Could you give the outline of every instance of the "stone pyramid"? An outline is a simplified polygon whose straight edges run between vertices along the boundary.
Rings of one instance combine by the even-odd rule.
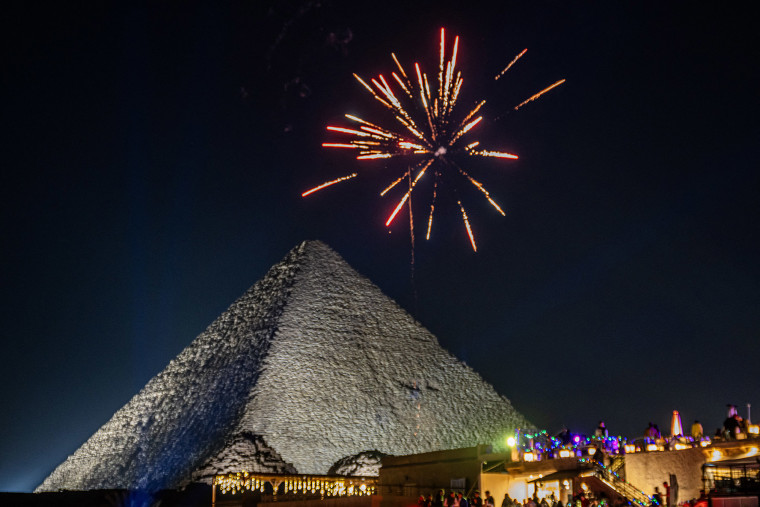
[[[79,490],[120,488],[153,490],[179,487],[193,480],[208,481],[213,474],[245,470],[257,472],[324,474],[340,459],[370,450],[397,455],[504,442],[506,434],[529,423],[479,375],[441,347],[434,336],[323,243],[309,240],[296,247],[217,319],[91,437],[48,476],[36,491]]]

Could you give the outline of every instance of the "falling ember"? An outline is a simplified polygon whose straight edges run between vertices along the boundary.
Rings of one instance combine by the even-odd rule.
[[[501,78],[527,51],[527,47],[513,59],[494,79],[497,80]]]
[[[567,80],[561,79],[548,87],[544,89],[533,95],[515,107],[514,110],[517,110],[524,105],[538,98],[542,95],[551,90],[562,84]]]
[[[504,216],[504,211],[491,197],[485,186],[454,162],[462,156],[504,159],[518,159],[517,155],[503,151],[476,148],[481,144],[470,137],[483,120],[483,116],[476,116],[487,101],[481,101],[461,112],[457,106],[463,81],[461,73],[457,68],[459,37],[455,37],[448,59],[445,29],[441,28],[437,75],[433,74],[432,80],[416,61],[408,74],[395,54],[391,53],[395,68],[388,79],[382,75],[366,80],[354,73],[355,78],[390,114],[395,121],[393,127],[380,126],[355,115],[344,115],[354,126],[328,126],[326,130],[340,137],[339,142],[322,143],[322,147],[357,150],[357,160],[390,159],[403,160],[403,173],[383,190],[380,195],[385,196],[393,190],[398,192],[400,182],[408,178],[409,185],[384,224],[389,227],[405,203],[409,202],[411,238],[414,234],[411,204],[411,198],[421,178],[431,166],[432,196],[429,211],[426,239],[430,238],[436,201],[441,190],[439,184],[456,185],[455,180],[463,177],[479,190],[492,207]],[[303,193],[304,197],[330,186],[355,177],[355,173],[322,184]],[[473,232],[461,201],[457,199],[473,250],[477,251]],[[563,83],[563,79],[533,95],[513,109],[518,109]],[[526,52],[525,48],[494,78],[499,80]]]
[[[336,179],[331,181],[326,182],[303,193],[302,192],[302,197],[305,197],[315,192],[332,185],[352,178],[357,176],[357,173],[352,173],[352,174],[342,177]]]
[[[465,226],[473,249],[477,253],[477,248],[469,221],[465,210],[463,206],[459,200],[458,204],[460,208]]]

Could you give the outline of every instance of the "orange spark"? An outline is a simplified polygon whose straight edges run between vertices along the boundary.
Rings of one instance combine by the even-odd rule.
[[[465,210],[463,206],[459,200],[458,202],[463,218],[469,237],[473,250],[477,253],[477,249],[472,230]]]
[[[527,52],[527,48],[520,53],[493,79],[497,80],[503,76],[517,61],[519,59]]]
[[[510,153],[504,152],[492,151],[488,151],[482,150],[484,151],[471,151],[470,153],[474,155],[478,155],[486,157],[502,158],[509,159],[518,159],[518,156]]]
[[[359,147],[358,145],[354,144],[328,143],[323,143],[322,146],[325,147],[340,148],[344,148],[355,149]]]
[[[533,95],[515,107],[514,110],[517,110],[524,105],[538,98],[545,93],[562,84],[567,80],[565,79],[561,79],[548,87],[544,89]]]
[[[302,197],[305,197],[315,192],[327,187],[335,184],[352,178],[357,176],[357,173],[352,173],[352,174],[338,178],[334,180],[326,182],[303,193],[302,192]]]

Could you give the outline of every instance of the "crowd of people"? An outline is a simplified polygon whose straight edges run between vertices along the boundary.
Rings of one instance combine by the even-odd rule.
[[[650,422],[643,432],[643,436],[633,439],[611,436],[604,421],[600,421],[589,436],[571,433],[565,426],[554,436],[550,436],[545,430],[528,433],[517,432],[515,436],[516,448],[521,452],[520,459],[531,461],[562,457],[580,457],[588,455],[602,464],[605,457],[628,452],[651,450],[648,445],[653,444],[657,445],[657,450],[670,449],[682,449],[689,446],[703,445],[718,440],[736,440],[757,437],[758,427],[752,425],[748,419],[740,417],[735,405],[728,405],[728,415],[723,424],[722,428],[718,428],[713,436],[706,435],[700,420],[695,420],[689,431],[680,433],[680,418],[678,423],[679,433],[667,436],[663,435],[656,423]]]
[[[463,492],[456,492],[452,491],[445,495],[444,490],[439,490],[435,495],[431,493],[426,497],[423,495],[419,496],[418,507],[496,507],[494,499],[488,490],[482,498],[479,492],[475,491],[469,499]],[[511,505],[505,507],[512,507]]]
[[[607,507],[611,507],[606,497],[588,496],[584,491],[580,491],[569,501],[567,506],[563,505],[562,501],[557,499],[553,493],[546,497],[540,497],[535,493],[522,501],[510,498],[509,493],[505,495],[499,506],[495,506],[495,500],[487,490],[482,498],[477,490],[469,498],[461,492],[451,492],[446,495],[442,489],[435,494],[430,493],[427,497],[421,495],[418,500],[418,507]]]

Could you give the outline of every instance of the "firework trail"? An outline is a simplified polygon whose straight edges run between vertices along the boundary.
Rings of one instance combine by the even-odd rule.
[[[457,69],[459,37],[455,37],[450,57],[446,58],[446,31],[441,28],[437,78],[437,84],[415,63],[412,71],[408,73],[394,53],[390,54],[397,69],[390,73],[391,80],[382,75],[366,81],[354,73],[355,78],[395,119],[395,128],[384,127],[353,115],[345,114],[352,126],[326,126],[329,132],[342,136],[343,141],[323,143],[323,147],[352,150],[356,151],[358,160],[386,159],[394,158],[404,160],[407,166],[402,175],[389,184],[379,195],[384,196],[404,180],[408,180],[408,188],[384,224],[390,226],[407,201],[410,214],[410,231],[413,245],[414,238],[411,197],[418,183],[425,174],[432,173],[433,189],[429,209],[426,239],[430,239],[440,182],[450,173],[461,176],[481,192],[489,204],[501,214],[505,214],[501,206],[497,204],[483,184],[454,162],[454,158],[462,156],[504,159],[518,159],[517,154],[487,149],[478,149],[480,142],[463,140],[484,118],[478,114],[486,101],[482,101],[461,116],[456,108],[463,82],[461,71]],[[473,232],[463,204],[458,200],[463,222],[473,250],[477,251]],[[321,184],[303,193],[304,197],[327,187],[355,177],[356,172]],[[516,110],[563,83],[563,79],[533,95],[514,108]],[[517,55],[494,79],[499,79],[526,53],[527,49]],[[389,83],[397,85],[396,92]]]

